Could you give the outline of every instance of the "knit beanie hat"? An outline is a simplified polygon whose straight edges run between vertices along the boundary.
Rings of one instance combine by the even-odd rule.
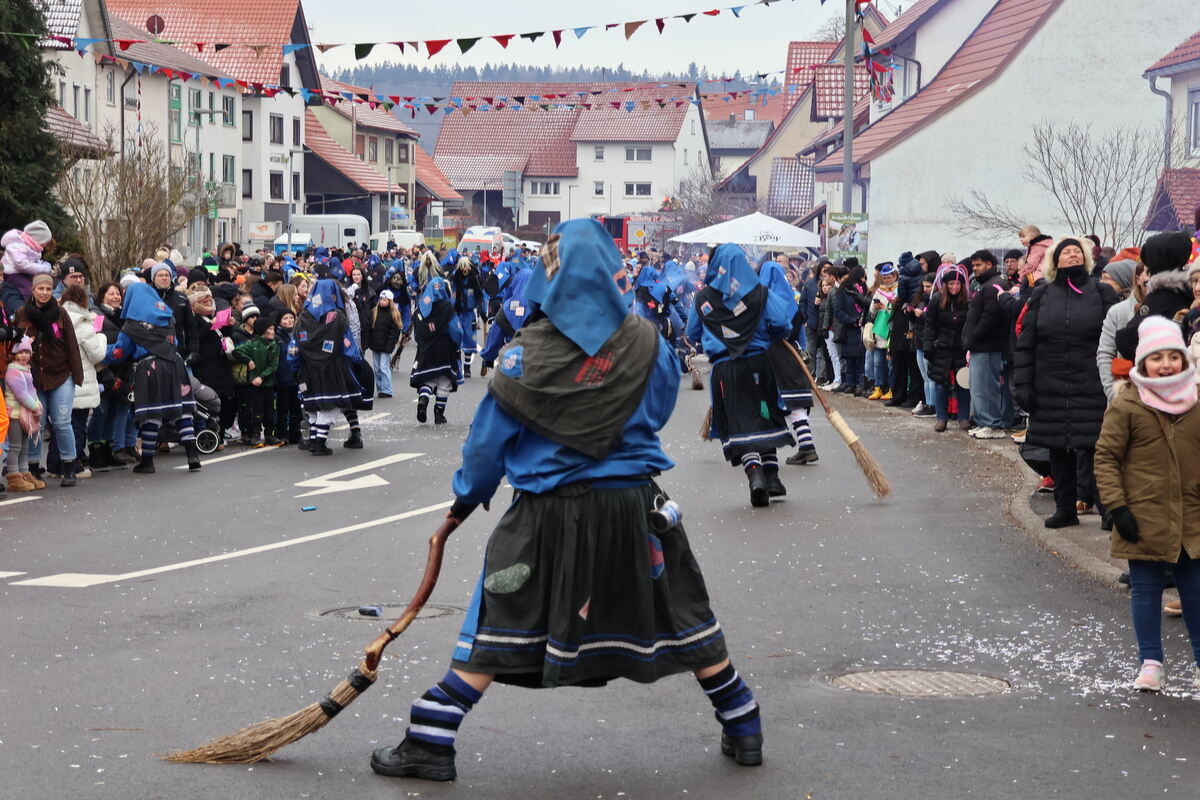
[[[39,273],[41,274],[34,275],[31,281],[31,288],[35,288],[44,283],[53,285],[54,281],[50,274],[46,273]]]
[[[32,339],[27,335],[22,337],[19,343],[13,348],[12,353],[14,354],[22,352],[28,352],[32,353]]]
[[[49,243],[53,237],[47,223],[41,220],[35,220],[24,227],[23,232],[43,247]]]
[[[1012,259],[1016,259],[1018,260],[1024,256],[1024,252],[1016,249],[1012,249],[1005,252],[1004,256],[1004,260]]]
[[[1148,271],[1152,275],[1182,268],[1187,264],[1192,252],[1191,238],[1186,233],[1176,232],[1174,233],[1161,233],[1147,239],[1141,249],[1141,260],[1147,265]]]
[[[261,336],[269,329],[273,326],[272,320],[262,316],[258,316],[253,323],[253,331],[256,336]]]
[[[1081,240],[1073,237],[1064,237],[1056,245],[1052,253],[1051,264],[1057,267],[1060,256],[1064,249],[1068,246],[1074,245],[1082,251],[1086,253],[1091,251],[1091,246],[1085,248]]]
[[[1147,316],[1138,327],[1138,342],[1135,358],[1135,366],[1140,367],[1142,363],[1150,354],[1162,350],[1179,350],[1187,363],[1187,352],[1183,339],[1181,326],[1173,321],[1161,316]]]
[[[244,323],[252,317],[257,317],[261,316],[261,312],[255,304],[251,303],[251,304],[244,306],[241,311],[241,316]]]
[[[1120,261],[1112,261],[1107,264],[1104,269],[1104,274],[1110,276],[1121,288],[1126,290],[1131,288],[1133,284],[1136,267],[1136,262],[1129,260],[1122,260]]]
[[[164,262],[158,262],[151,267],[150,268],[150,280],[152,283],[157,273],[161,271],[167,271],[173,281],[175,277],[175,270],[170,266]]]

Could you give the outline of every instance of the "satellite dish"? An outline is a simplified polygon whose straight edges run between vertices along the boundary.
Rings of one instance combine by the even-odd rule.
[[[150,33],[156,36],[161,35],[165,30],[165,22],[161,16],[157,15],[152,15],[147,19],[146,26],[146,30]]]

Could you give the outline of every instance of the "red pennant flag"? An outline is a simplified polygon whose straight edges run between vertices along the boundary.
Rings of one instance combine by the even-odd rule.
[[[388,96],[388,98],[393,104],[398,105],[401,103],[401,98],[398,96]]]
[[[439,52],[453,40],[449,39],[444,39],[442,40],[429,40],[425,41],[429,59],[431,58]]]
[[[119,45],[121,51],[127,51],[130,46],[135,43],[142,43],[143,40],[125,39],[117,39],[113,40]]]
[[[552,34],[555,44],[556,49],[560,46],[563,30],[559,29],[560,30],[553,30]]]
[[[166,68],[161,68],[160,73],[167,77],[169,80],[173,80],[177,76],[173,70]]]
[[[718,16],[720,13],[720,9],[714,9],[712,10],[703,12],[704,15],[711,16]]]
[[[197,48],[198,52],[203,53],[205,45],[205,42],[195,42],[194,45]]]
[[[864,43],[868,44],[874,44],[875,41],[869,31],[864,27],[862,27],[861,31],[863,38]]]
[[[491,37],[499,43],[502,47],[502,48],[506,49],[509,43],[514,36],[515,35],[509,34],[505,35],[494,35]]]
[[[405,52],[404,51],[404,41],[394,41],[389,43],[398,47],[401,53]]]
[[[606,31],[613,28],[617,27],[621,24],[619,23],[610,23],[612,24],[607,24],[605,25],[605,29]]]
[[[656,18],[655,23],[657,27],[660,34],[663,32],[665,25],[665,18]]]

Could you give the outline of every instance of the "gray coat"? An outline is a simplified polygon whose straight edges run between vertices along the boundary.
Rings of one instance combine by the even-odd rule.
[[[1118,356],[1116,341],[1116,332],[1126,326],[1133,317],[1135,300],[1132,295],[1109,309],[1103,322],[1096,359],[1101,381],[1109,404],[1115,400],[1119,387],[1111,371],[1111,365],[1114,358]]]

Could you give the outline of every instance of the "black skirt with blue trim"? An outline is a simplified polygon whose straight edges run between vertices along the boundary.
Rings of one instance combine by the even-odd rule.
[[[769,355],[765,352],[733,359],[718,360],[713,366],[711,378],[712,422],[710,436],[722,442],[724,456],[733,466],[741,466],[743,455],[794,445],[794,438],[785,418],[780,391]]]
[[[525,686],[600,685],[617,677],[647,683],[675,674],[718,664],[727,657],[723,633],[710,607],[704,580],[681,525],[661,533],[650,528],[649,512],[661,490],[650,482],[627,488],[598,488],[585,483],[571,484],[541,495],[522,493],[504,515],[487,543],[485,563],[451,663],[458,670],[494,675],[499,682]]]

